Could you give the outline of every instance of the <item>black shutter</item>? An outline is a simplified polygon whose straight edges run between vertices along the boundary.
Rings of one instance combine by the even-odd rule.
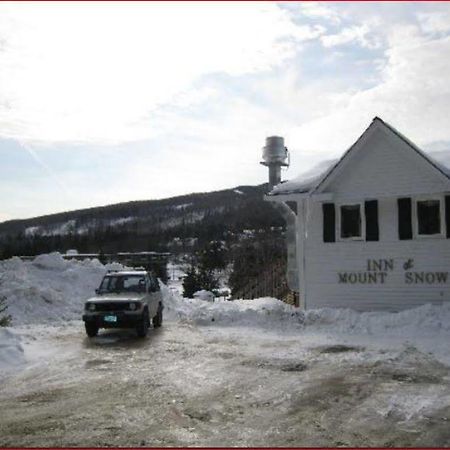
[[[412,239],[412,205],[411,198],[398,198],[398,224],[399,240],[408,240]]]
[[[336,221],[335,216],[335,207],[334,203],[323,203],[322,207],[323,211],[323,242],[335,242],[336,238],[335,237],[335,225]]]
[[[445,211],[446,231],[446,237],[449,238],[450,238],[450,196],[446,196],[445,199]]]
[[[366,241],[379,241],[379,235],[378,212],[378,200],[365,201],[365,209],[366,231]]]

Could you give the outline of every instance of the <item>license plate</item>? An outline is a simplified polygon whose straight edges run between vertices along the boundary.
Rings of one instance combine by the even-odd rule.
[[[104,316],[104,321],[107,322],[113,323],[117,322],[117,316],[111,315],[107,315],[109,316]]]

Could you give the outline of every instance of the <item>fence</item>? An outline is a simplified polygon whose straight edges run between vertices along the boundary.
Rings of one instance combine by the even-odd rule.
[[[262,297],[272,297],[277,298],[287,303],[295,306],[299,306],[299,298],[298,294],[290,290],[287,284],[286,277],[286,266],[285,262],[279,261],[275,261],[260,274],[259,276],[251,278],[246,285],[238,289],[232,293],[232,299],[252,299]]]

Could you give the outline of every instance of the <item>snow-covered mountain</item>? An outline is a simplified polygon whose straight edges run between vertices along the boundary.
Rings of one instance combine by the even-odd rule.
[[[0,223],[0,257],[24,254],[37,254],[54,250],[64,250],[75,248],[83,252],[111,251],[166,250],[173,244],[191,245],[199,240],[225,239],[227,233],[242,233],[246,230],[266,229],[283,225],[282,219],[263,198],[267,185],[259,186],[240,186],[235,188],[207,193],[197,193],[160,200],[136,201],[49,215],[30,219],[9,221]]]

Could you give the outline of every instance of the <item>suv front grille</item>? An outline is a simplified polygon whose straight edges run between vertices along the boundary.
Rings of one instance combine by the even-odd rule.
[[[95,306],[95,311],[120,311],[129,310],[129,302],[103,302],[101,303],[96,303]]]

